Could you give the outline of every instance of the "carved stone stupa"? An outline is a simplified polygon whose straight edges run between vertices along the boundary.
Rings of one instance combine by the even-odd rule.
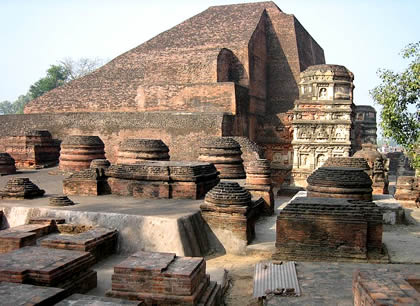
[[[353,89],[353,74],[343,66],[335,65],[313,65],[301,73],[301,80],[299,84],[299,99],[295,103],[293,125],[293,138],[292,142],[294,153],[291,185],[306,187],[306,178],[316,169],[322,165],[330,157],[351,156],[353,142],[351,130],[354,118]]]

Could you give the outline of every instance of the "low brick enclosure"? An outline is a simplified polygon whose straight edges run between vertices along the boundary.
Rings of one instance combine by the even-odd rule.
[[[15,160],[7,153],[0,153],[0,175],[5,175],[12,174],[16,173]]]
[[[108,184],[103,169],[91,168],[75,172],[65,179],[63,181],[63,193],[67,195],[98,196],[99,195],[109,194],[110,192]]]
[[[110,255],[115,253],[117,245],[118,231],[104,228],[94,228],[78,233],[74,233],[70,235],[66,231],[66,226],[59,226],[58,229],[61,234],[56,234],[50,235],[41,241],[40,244],[43,247],[59,249],[83,251],[84,252],[90,252],[94,257],[97,262],[105,258]],[[63,232],[66,235],[62,235]]]
[[[202,216],[212,231],[228,253],[242,253],[244,247],[254,239],[255,235],[255,223],[261,213],[263,202],[251,202],[251,193],[235,182],[230,182],[222,181],[206,194],[204,203],[200,207]]]
[[[83,251],[84,252],[90,252],[94,257],[96,262],[116,252],[118,233],[115,229],[109,229],[101,227],[94,227],[72,224],[65,224],[65,220],[61,219],[45,217],[38,217],[29,219],[29,224],[14,227],[0,231],[0,253],[5,253],[27,246],[33,246],[37,244],[49,248]]]
[[[113,165],[106,170],[105,173],[112,194],[127,196],[132,196],[142,198],[178,198],[197,199],[201,198],[213,187],[219,182],[218,173],[215,167],[211,163],[195,162],[155,161],[146,161],[131,165]]]
[[[256,199],[260,197],[264,200],[264,205],[262,208],[262,212],[267,215],[272,215],[274,212],[274,208],[275,204],[274,199],[273,188],[271,180],[271,173],[270,164],[268,160],[264,159],[257,159],[257,160],[248,162],[246,166],[246,180],[245,187],[251,194]]]
[[[316,170],[308,177],[307,196],[310,197],[346,198],[352,199],[367,200],[372,201],[372,182],[368,174],[363,169],[355,168],[333,167],[321,167]]]
[[[113,268],[115,273],[112,276],[112,288],[107,292],[107,296],[132,300],[137,300],[144,301],[146,305],[220,305],[221,299],[221,292],[220,285],[210,281],[210,277],[206,273],[206,264],[204,259],[200,257],[180,257],[173,253],[137,252]]]
[[[117,161],[117,164],[134,164],[140,161],[149,160],[170,160],[169,149],[163,141],[159,139],[133,139],[129,138],[121,142],[119,146]]]
[[[353,275],[353,288],[354,306],[361,306],[386,305],[420,305],[420,279],[419,275],[404,274],[397,272],[390,272],[386,270],[370,271],[356,270]]]
[[[52,139],[51,133],[46,130],[27,130],[16,133],[16,135],[11,134],[7,135],[0,135],[0,152],[7,152],[14,158],[17,168],[43,168],[57,165],[60,152],[60,144],[58,140]]]
[[[396,188],[394,198],[400,201],[403,201],[406,206],[414,205],[416,201],[420,202],[420,177],[410,176],[398,176],[396,184]]]
[[[6,305],[10,305],[19,306],[23,305],[28,306],[43,306],[54,305],[65,298],[66,294],[65,290],[58,288],[39,286],[30,285],[26,284],[22,284],[7,282],[0,282],[0,290],[1,304]]]
[[[42,197],[44,195],[45,191],[41,189],[33,183],[27,178],[16,177],[9,180],[4,188],[0,192],[0,199],[14,199],[18,200],[29,199],[38,197]]]
[[[243,165],[243,160],[241,157],[242,154],[241,147],[237,141],[230,137],[216,137],[207,139],[201,146],[198,160],[204,162],[213,163],[218,171],[220,172],[220,178],[225,179],[241,179],[246,177]]]
[[[69,306],[84,305],[88,306],[89,305],[93,306],[97,305],[97,306],[101,305],[105,306],[107,305],[112,306],[110,305],[117,306],[135,306],[146,305],[140,301],[131,301],[119,299],[104,297],[95,296],[89,295],[78,294],[74,294],[54,305],[59,306]]]
[[[323,198],[310,198],[298,197],[290,202],[278,215],[276,225],[276,251],[273,255],[273,259],[290,260],[357,260],[377,259],[382,257],[382,234],[383,228],[381,211],[373,202],[345,199]]]
[[[50,233],[56,230],[55,223],[43,223],[39,224],[30,224],[18,226],[3,230],[0,231],[0,253],[5,253],[27,246],[32,246],[36,244],[37,239]]]
[[[46,248],[34,246],[27,246],[20,249],[4,254],[0,254],[0,281],[61,288],[66,290],[67,295],[75,293],[84,293],[96,287],[97,281],[97,273],[89,268],[95,263],[94,256],[87,252],[72,251]]]
[[[54,196],[49,198],[49,206],[71,206],[75,203],[66,196]]]
[[[61,144],[60,160],[59,165],[60,170],[67,171],[77,171],[89,168],[92,160],[97,159],[104,159],[105,157],[104,144],[101,139],[97,136],[87,136],[74,135],[65,137]]]

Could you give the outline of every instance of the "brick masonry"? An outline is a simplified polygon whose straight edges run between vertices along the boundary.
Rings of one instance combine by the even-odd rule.
[[[0,152],[8,152],[15,160],[15,164],[17,168],[43,168],[57,165],[59,156],[60,148],[59,141],[55,140],[47,130],[27,130],[14,133],[14,130],[7,130],[8,135],[0,136]]]
[[[213,187],[219,182],[218,172],[212,164],[200,162],[153,161],[144,161],[131,165],[113,165],[106,170],[105,174],[112,194],[145,198],[180,198],[197,199],[201,198]]]
[[[115,273],[112,276],[112,288],[107,292],[107,296],[127,299],[144,301],[146,305],[219,305],[220,301],[220,286],[209,280],[209,276],[205,274],[206,266],[204,259],[199,257],[180,257],[172,253],[137,252],[113,268]]]
[[[398,272],[391,272],[385,269],[382,269],[377,271],[372,271],[356,270],[353,275],[353,289],[354,305],[357,306],[384,305],[420,305],[420,295],[419,291],[420,287],[420,279],[418,275],[405,274]]]
[[[0,291],[1,303],[4,305],[13,305],[18,306],[22,305],[29,306],[42,306],[53,305],[65,298],[66,295],[65,290],[58,288],[47,287],[30,285],[26,284],[20,284],[8,282],[0,282]]]
[[[370,257],[380,258],[382,253],[382,214],[379,208],[373,202],[330,198],[297,198],[290,202],[281,212],[277,218],[276,227],[276,251],[273,255],[273,259],[300,260],[366,260]]]
[[[87,252],[83,252],[53,249],[33,246],[27,246],[20,249],[12,251],[8,253],[0,255],[0,281],[55,287],[65,289],[68,295],[76,292],[80,293],[84,293],[96,287],[96,272],[89,269],[95,261],[92,255]]]
[[[115,149],[120,141],[129,136],[134,138],[141,133],[142,137],[162,139],[171,149],[171,158],[180,160],[198,156],[199,141],[208,136],[246,136],[264,146],[268,159],[273,162],[273,176],[279,185],[292,166],[291,127],[290,112],[298,95],[299,74],[309,66],[324,63],[324,52],[294,16],[284,13],[272,2],[260,2],[234,5],[214,6],[118,57],[89,75],[53,90],[28,104],[25,110],[26,115],[19,118],[18,127],[11,124],[16,119],[12,116],[5,116],[0,124],[0,130],[11,131],[8,127],[17,130],[39,126],[50,131],[56,137],[62,139],[64,135],[88,134],[101,136],[109,150],[107,158],[115,163]],[[205,129],[206,121],[210,116],[217,117],[214,128]],[[172,117],[177,122],[166,129],[155,129],[151,126],[170,123]],[[103,121],[118,122],[114,129],[112,124],[103,125]],[[170,120],[153,120],[157,115]],[[127,130],[126,125],[134,120],[135,124]],[[130,117],[128,121],[122,122],[121,117]],[[37,120],[40,116],[51,120]],[[84,120],[88,117],[93,119],[88,123]],[[187,129],[181,132],[187,122]],[[197,147],[190,145],[197,142]],[[65,120],[71,117],[75,120]]]

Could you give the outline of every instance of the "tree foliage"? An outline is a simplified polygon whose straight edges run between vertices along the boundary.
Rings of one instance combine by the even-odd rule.
[[[51,65],[47,71],[45,77],[43,77],[30,86],[29,91],[25,94],[19,96],[17,100],[13,102],[7,101],[0,102],[0,115],[11,114],[22,114],[25,105],[30,101],[57,87],[62,85],[68,82],[83,76],[91,72],[104,64],[105,60],[94,58],[96,59],[82,58],[75,60],[69,58],[65,58],[56,65]]]
[[[407,45],[401,52],[403,58],[410,60],[407,68],[402,73],[397,73],[387,69],[378,69],[378,75],[383,82],[369,92],[376,103],[382,106],[381,117],[381,125],[384,135],[393,139],[400,145],[404,147],[412,161],[413,165],[416,169],[420,169],[420,101],[419,97],[420,93],[420,42]]]
[[[29,92],[33,100],[34,99],[53,89],[66,83],[69,79],[70,72],[66,67],[59,65],[52,65],[47,71],[47,75],[36,82],[30,86]]]

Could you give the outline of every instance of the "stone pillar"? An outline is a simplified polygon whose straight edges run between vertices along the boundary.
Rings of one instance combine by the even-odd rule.
[[[274,212],[274,198],[272,185],[271,180],[271,173],[270,164],[267,159],[259,159],[249,163],[246,168],[246,181],[245,188],[250,192],[252,196],[256,198],[260,197],[264,199],[265,204],[263,209],[263,213],[271,216]]]
[[[220,173],[219,177],[223,179],[242,179],[246,177],[241,156],[242,152],[238,143],[233,139],[229,137],[216,137],[207,139],[201,146],[198,160],[214,164],[216,168]]]
[[[0,175],[3,175],[12,174],[16,173],[15,160],[7,153],[0,153]]]
[[[89,168],[92,160],[97,159],[105,159],[104,144],[101,139],[97,136],[67,136],[61,144],[60,162],[59,165],[60,170],[69,171],[78,171]]]
[[[169,149],[167,146],[162,140],[158,139],[126,139],[120,143],[117,159],[117,164],[134,164],[138,162],[150,160],[164,160],[166,161],[170,159],[169,153]]]

